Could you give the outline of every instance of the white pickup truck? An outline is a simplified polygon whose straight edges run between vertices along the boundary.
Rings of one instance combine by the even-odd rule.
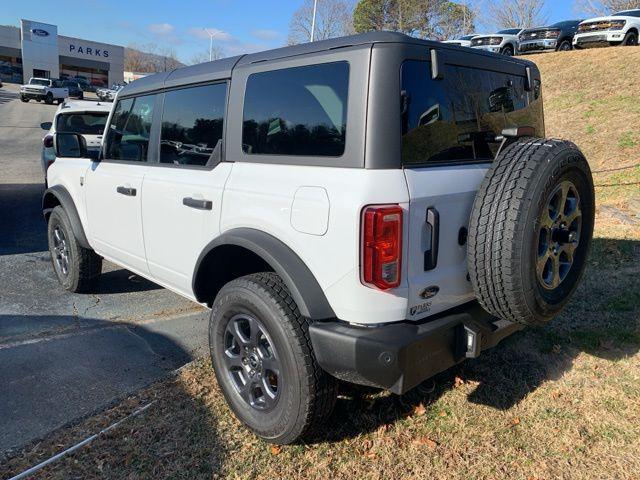
[[[22,102],[27,102],[31,99],[38,101],[44,100],[45,103],[50,104],[57,100],[60,105],[69,95],[68,88],[62,86],[62,81],[58,80],[53,80],[45,78],[31,78],[28,84],[20,86],[20,98]]]

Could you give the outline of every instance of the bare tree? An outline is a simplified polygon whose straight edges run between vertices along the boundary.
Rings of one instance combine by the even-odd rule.
[[[321,40],[346,35],[353,33],[352,19],[351,14],[352,10],[347,2],[342,0],[317,0],[317,9],[315,25],[314,40]],[[304,0],[303,5],[294,12],[290,22],[287,44],[291,45],[308,42],[310,39],[313,13],[313,8],[314,0]]]
[[[137,72],[146,72],[150,73],[154,72],[167,71],[183,66],[182,62],[178,61],[175,51],[171,48],[160,48],[155,44],[148,44],[140,46],[135,44],[130,44],[125,50],[125,70]]]
[[[501,28],[513,28],[518,27],[525,28],[529,28],[541,25],[547,23],[548,17],[545,11],[545,0],[498,0],[489,3],[487,10],[490,22]]]
[[[575,4],[575,8],[577,11],[586,13],[590,15],[599,16],[606,15],[620,11],[632,9],[640,9],[640,0],[576,0]]]
[[[203,50],[193,55],[190,60],[189,64],[193,65],[207,62],[211,60],[217,60],[225,57],[226,56],[222,48],[218,45],[214,44],[212,48],[211,55],[211,59],[209,49]]]

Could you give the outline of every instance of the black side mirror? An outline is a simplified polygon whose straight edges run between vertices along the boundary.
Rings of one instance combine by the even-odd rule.
[[[40,124],[41,129],[48,131],[50,130],[52,126],[52,122],[44,122]]]
[[[80,134],[70,133],[56,133],[54,137],[54,146],[56,157],[65,158],[87,158],[89,155],[87,149],[85,138]]]

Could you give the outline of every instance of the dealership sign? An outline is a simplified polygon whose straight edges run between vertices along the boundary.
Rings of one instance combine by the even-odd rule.
[[[45,37],[49,36],[49,32],[43,29],[36,28],[32,28],[34,29],[31,29],[31,33],[37,36],[44,37]]]
[[[109,51],[104,49],[84,46],[79,45],[71,44],[69,46],[69,52],[71,53],[88,55],[89,56],[95,56],[99,57],[108,58],[109,56]]]

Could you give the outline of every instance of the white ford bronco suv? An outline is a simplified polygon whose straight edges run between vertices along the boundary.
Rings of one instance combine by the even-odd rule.
[[[43,101],[48,104],[53,104],[54,101],[58,101],[59,104],[69,96],[68,88],[64,87],[62,80],[53,80],[45,78],[31,78],[28,84],[20,86],[20,97],[21,101],[27,103],[31,98],[39,102]]]
[[[570,142],[545,138],[540,73],[532,62],[378,31],[219,60],[139,79],[121,90],[106,125],[101,153],[88,159],[81,135],[55,134],[56,162],[50,167],[43,205],[53,266],[62,286],[73,292],[90,291],[103,257],[210,308],[209,342],[213,368],[230,408],[256,435],[275,443],[291,443],[320,429],[334,405],[339,380],[385,389],[400,394],[466,358],[472,358],[523,326],[544,324],[558,314],[579,284],[590,245],[594,218],[594,194],[590,170],[582,153]]]

